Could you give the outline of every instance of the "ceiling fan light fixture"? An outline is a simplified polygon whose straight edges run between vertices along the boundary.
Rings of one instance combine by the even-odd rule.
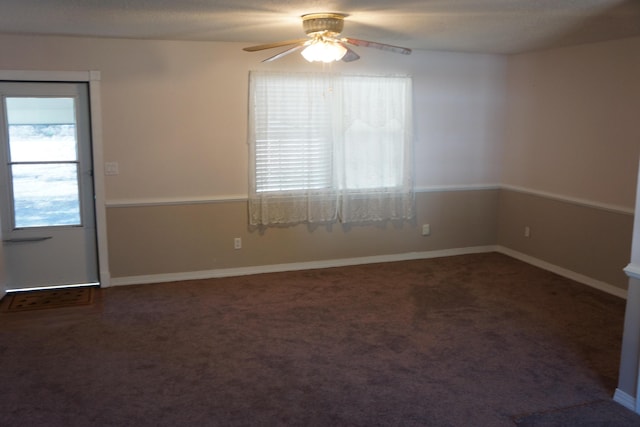
[[[339,61],[344,57],[347,52],[347,48],[340,43],[335,41],[325,40],[313,40],[301,53],[304,58],[309,62],[320,62],[329,63],[335,61]]]
[[[308,62],[320,62],[329,63],[335,61],[351,62],[360,59],[359,55],[351,49],[347,45],[368,47],[407,55],[411,53],[411,49],[387,44],[369,41],[348,37],[341,37],[344,24],[344,18],[348,15],[340,13],[311,13],[302,15],[303,28],[308,38],[281,41],[242,48],[246,51],[252,52],[279,47],[287,47],[286,50],[261,61],[269,62],[302,50],[302,55]]]

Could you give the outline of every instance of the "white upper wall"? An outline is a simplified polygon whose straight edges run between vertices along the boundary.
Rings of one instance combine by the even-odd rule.
[[[502,172],[501,156],[503,141],[506,66],[506,58],[502,56],[426,52],[416,54],[416,63],[412,72],[414,76],[414,97],[416,130],[416,187],[433,187],[489,185],[498,185]]]
[[[248,183],[247,124],[247,92],[248,72],[252,69],[272,69],[314,71],[323,70],[323,65],[307,64],[297,53],[273,63],[261,64],[261,60],[276,52],[247,53],[236,43],[187,42],[21,36],[1,35],[0,40],[0,70],[96,70],[101,72],[104,160],[119,162],[120,175],[106,177],[106,201],[132,201],[161,199],[222,198],[246,195]],[[416,187],[484,185],[498,183],[501,173],[500,153],[502,148],[504,89],[506,58],[502,56],[415,51],[410,57],[364,48],[358,48],[362,60],[348,64],[340,63],[324,68],[328,71],[369,74],[393,73],[410,74],[414,77],[416,180]]]
[[[632,209],[634,204],[640,143],[640,38],[577,46],[509,57],[507,84],[507,112],[506,116],[503,184]]]
[[[247,193],[248,159],[246,142],[247,126],[247,82],[250,69],[317,70],[368,74],[395,73],[410,74],[414,77],[416,188],[502,184],[633,209],[640,143],[640,129],[637,118],[640,107],[640,38],[557,49],[508,57],[485,55],[414,51],[410,57],[360,47],[361,60],[350,64],[340,63],[330,66],[306,63],[296,54],[266,65],[259,62],[273,52],[247,53],[236,43],[184,42],[1,35],[0,40],[0,69],[72,71],[93,70],[101,71],[104,160],[119,162],[120,175],[106,177],[107,201],[219,198],[243,196]]]

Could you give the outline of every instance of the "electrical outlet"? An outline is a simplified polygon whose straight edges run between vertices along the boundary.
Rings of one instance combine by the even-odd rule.
[[[430,234],[430,224],[423,224],[422,229],[422,236],[429,236]]]
[[[529,226],[525,226],[524,229],[524,236],[525,238],[529,238],[531,234],[531,231]]]
[[[234,237],[234,249],[241,249],[242,247],[242,239],[240,237],[236,237],[235,239]]]

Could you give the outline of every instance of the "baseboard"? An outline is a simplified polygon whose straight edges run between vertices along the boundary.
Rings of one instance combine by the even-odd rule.
[[[109,287],[111,284],[111,278],[110,271],[108,270],[100,270],[99,277],[100,286],[103,287]]]
[[[532,265],[559,275],[581,283],[591,287],[621,298],[626,299],[627,297],[627,291],[605,282],[600,281],[578,273],[525,254],[502,246],[496,246],[496,251],[503,254],[522,261]]]
[[[636,412],[636,402],[634,397],[623,391],[619,389],[616,389],[613,398],[614,401],[631,410]]]
[[[479,253],[496,252],[496,246],[478,246],[476,247],[460,248],[418,252],[341,259],[337,259],[295,263],[256,266],[199,271],[122,277],[112,277],[109,286],[118,286],[166,282],[240,276],[267,273],[293,271],[378,263],[424,259]]]
[[[502,246],[489,245],[473,247],[385,255],[294,263],[255,266],[160,274],[117,277],[111,277],[108,285],[102,283],[103,287],[132,285],[228,277],[280,272],[327,268],[377,263],[424,259],[479,253],[498,252],[532,265],[624,299],[627,297],[627,291],[612,285],[580,274],[536,258]]]

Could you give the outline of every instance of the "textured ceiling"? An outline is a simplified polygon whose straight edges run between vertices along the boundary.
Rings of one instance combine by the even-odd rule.
[[[254,44],[303,37],[300,15],[313,12],[340,12],[348,14],[343,34],[351,37],[420,49],[494,53],[517,53],[554,47],[640,36],[640,0],[352,0],[306,1],[280,0],[3,0],[0,16],[0,32],[8,33],[137,38],[149,39],[233,41]]]

